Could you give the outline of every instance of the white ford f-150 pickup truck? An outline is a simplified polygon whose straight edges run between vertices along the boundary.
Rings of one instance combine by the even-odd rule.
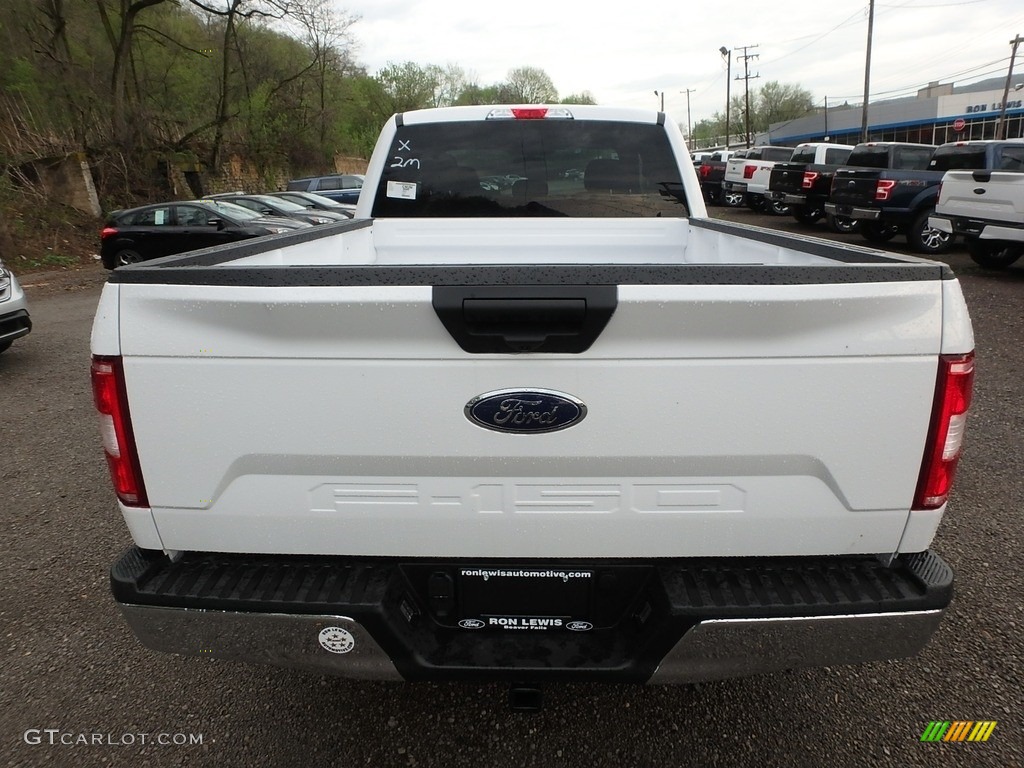
[[[929,225],[942,232],[963,236],[971,258],[984,269],[1007,269],[1024,255],[1024,139],[982,140],[945,145],[956,162],[943,176],[934,214],[929,219]]]
[[[794,152],[792,147],[758,146],[747,150],[743,156],[730,158],[727,162],[722,188],[724,193],[734,193],[743,194],[746,206],[756,211],[766,211],[774,215],[781,215],[787,211],[785,203],[768,200],[766,196],[772,169],[777,162],[789,162]]]
[[[114,269],[100,299],[92,335],[92,373],[103,443],[122,513],[135,543],[110,572],[115,599],[139,639],[152,649],[378,679],[586,680],[681,683],[808,666],[893,658],[916,654],[933,634],[952,595],[952,570],[929,548],[945,509],[961,447],[973,376],[973,335],[958,281],[944,264],[709,219],[681,132],[661,113],[600,107],[483,107],[412,111],[389,119],[372,156],[354,220]]]

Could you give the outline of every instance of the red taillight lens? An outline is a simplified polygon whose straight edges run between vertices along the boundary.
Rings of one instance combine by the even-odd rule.
[[[752,178],[756,170],[756,166],[752,165],[745,165],[743,172],[743,178],[748,179]]]
[[[112,356],[93,356],[91,374],[95,405],[100,415],[100,429],[103,446],[111,476],[118,497],[125,506],[146,507],[148,503],[142,479],[130,420],[121,358]]]
[[[952,485],[963,444],[967,413],[971,402],[975,364],[973,352],[966,355],[941,355],[931,424],[913,509],[918,510],[936,509],[946,503]]]
[[[711,171],[710,167],[706,165],[701,165],[699,168],[699,172],[700,176],[705,178],[709,176]]]
[[[803,189],[811,189],[814,183],[820,175],[818,172],[810,171],[804,171],[801,185]]]
[[[896,186],[897,182],[896,180],[878,180],[876,184],[875,197],[875,201],[887,201],[891,194],[892,189]]]
[[[101,240],[118,234],[118,230],[113,227],[105,227],[101,232]]]

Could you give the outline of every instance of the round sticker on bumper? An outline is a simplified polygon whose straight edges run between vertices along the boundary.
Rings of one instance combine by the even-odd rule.
[[[326,627],[319,634],[319,642],[322,647],[329,652],[341,654],[348,653],[354,648],[355,642],[351,633],[346,629],[339,627]]]

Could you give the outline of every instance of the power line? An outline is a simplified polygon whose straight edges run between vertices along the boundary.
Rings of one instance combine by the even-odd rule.
[[[915,95],[918,91],[929,86],[934,80],[905,86],[899,88],[874,92],[873,97],[883,97],[896,98]],[[968,74],[973,71],[985,67],[993,67],[1009,60],[1007,58],[984,64],[962,72],[938,77],[938,81],[948,80]],[[967,80],[986,77],[1003,71],[1002,67],[971,75]],[[836,100],[849,101],[859,99],[862,94],[830,97]]]
[[[777,62],[802,51],[818,42],[839,29],[863,13],[859,10],[834,27],[816,37],[814,40],[801,47],[770,60],[768,63],[771,64]],[[808,35],[803,38],[796,38],[793,40],[806,39]]]

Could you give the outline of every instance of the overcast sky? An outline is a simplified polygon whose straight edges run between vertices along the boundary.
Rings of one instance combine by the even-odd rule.
[[[589,90],[600,104],[654,108],[661,104],[654,91],[665,92],[665,110],[679,123],[686,125],[688,88],[692,123],[724,109],[727,77],[720,46],[733,50],[731,93],[743,93],[741,46],[759,58],[749,59],[751,90],[770,80],[803,86],[820,102],[860,101],[863,95],[868,5],[866,0],[803,0],[714,2],[687,0],[619,0],[612,2],[569,0],[428,0],[334,0],[338,8],[362,18],[351,28],[358,44],[357,57],[372,74],[388,63],[459,64],[483,87],[502,81],[512,67],[531,66],[545,70],[562,96]],[[871,100],[909,94],[933,80],[960,84],[990,77],[1006,77],[1014,34],[1024,34],[1024,1],[1014,0],[878,0],[875,7],[871,78]],[[1024,44],[1018,52],[1014,83],[1024,81]]]

